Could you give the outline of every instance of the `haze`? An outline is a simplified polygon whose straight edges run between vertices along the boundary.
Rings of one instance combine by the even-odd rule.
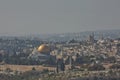
[[[88,31],[95,30],[114,29],[120,29],[120,0],[0,0],[0,35],[17,35],[36,34],[41,34],[56,33],[75,32]]]

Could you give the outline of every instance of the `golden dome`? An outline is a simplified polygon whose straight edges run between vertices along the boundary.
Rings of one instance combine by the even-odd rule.
[[[46,53],[50,52],[50,48],[48,46],[44,44],[40,45],[38,48],[38,52],[45,53]]]

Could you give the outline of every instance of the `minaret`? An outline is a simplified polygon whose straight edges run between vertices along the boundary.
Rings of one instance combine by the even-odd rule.
[[[57,63],[56,61],[57,65],[56,68],[56,72],[59,73],[61,71],[65,71],[65,65],[63,57],[63,47],[61,47],[61,50],[59,58],[57,58]]]
[[[88,40],[89,42],[94,43],[94,34],[93,32],[90,36],[89,34]]]
[[[70,54],[69,59],[69,64],[71,70],[72,67],[72,56]]]
[[[61,71],[65,71],[65,64],[63,58],[58,58],[57,61],[56,72],[59,73]]]
[[[103,40],[104,38],[102,33],[99,38],[101,39],[99,40]]]
[[[95,32],[92,32],[91,41],[93,44],[95,40],[94,37],[95,39],[94,33]]]
[[[92,32],[92,36],[94,39],[94,32]]]

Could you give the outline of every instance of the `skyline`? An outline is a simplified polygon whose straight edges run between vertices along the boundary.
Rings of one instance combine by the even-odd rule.
[[[119,17],[120,12],[119,7],[120,9],[120,4],[119,6],[120,1],[118,0],[83,0],[58,0],[40,0],[42,1],[36,0],[3,0],[5,1],[0,1],[0,35],[16,35],[43,34],[59,33],[76,32],[90,31],[99,30],[120,29],[120,25],[119,20],[120,22],[120,15]]]

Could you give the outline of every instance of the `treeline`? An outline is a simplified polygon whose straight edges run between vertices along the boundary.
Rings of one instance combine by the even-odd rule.
[[[104,77],[106,76],[95,76],[91,77],[86,77],[73,79],[68,79],[71,80],[120,80],[120,76],[113,76],[115,77],[110,76]]]
[[[55,60],[54,60],[51,58],[44,62],[42,62],[38,60],[30,58],[28,58],[29,54],[28,54],[20,53],[22,54],[18,54],[8,55],[9,54],[1,55],[0,53],[0,63],[3,64],[9,64],[22,65],[41,65],[45,64],[54,65],[56,64]]]
[[[22,73],[18,75],[19,74],[14,75],[10,74],[0,74],[0,80],[38,80],[40,78],[41,74],[41,72],[37,71],[28,71],[23,73]]]

